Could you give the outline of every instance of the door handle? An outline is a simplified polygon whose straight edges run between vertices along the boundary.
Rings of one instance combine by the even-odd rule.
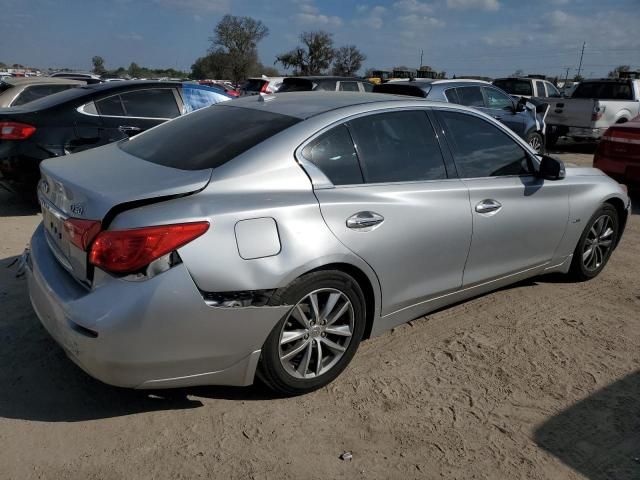
[[[370,231],[375,226],[380,224],[384,221],[384,217],[377,213],[369,211],[363,211],[355,214],[350,217],[346,220],[346,224],[348,228],[357,230],[366,231]]]
[[[495,200],[491,199],[485,199],[477,204],[475,207],[475,211],[482,214],[496,212],[502,207],[501,203]]]
[[[118,130],[125,134],[130,135],[138,133],[142,130],[140,127],[130,126],[120,126],[119,125]]]

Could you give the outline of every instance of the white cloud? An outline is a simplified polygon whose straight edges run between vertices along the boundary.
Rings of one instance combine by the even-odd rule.
[[[447,0],[446,3],[448,8],[457,9],[480,9],[490,11],[495,11],[500,8],[500,4],[498,0]]]
[[[308,13],[302,12],[294,15],[295,20],[302,24],[310,25],[323,26],[333,26],[337,27],[342,25],[342,18],[335,16],[328,16],[323,14],[315,13]]]
[[[432,13],[433,9],[432,5],[422,1],[416,0],[398,0],[393,5],[394,7],[409,13],[428,14]]]
[[[398,17],[398,20],[411,30],[415,30],[421,33],[421,29],[425,27],[442,27],[446,25],[445,22],[438,19],[434,17],[424,15],[412,14],[410,15],[402,16]]]
[[[359,15],[353,22],[354,25],[362,27],[366,27],[377,30],[381,29],[384,24],[383,16],[386,14],[387,10],[385,7],[379,5],[371,7],[364,5],[357,5],[356,10]]]

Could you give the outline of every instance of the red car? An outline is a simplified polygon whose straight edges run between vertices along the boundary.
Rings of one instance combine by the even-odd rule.
[[[622,183],[640,186],[640,115],[628,122],[612,126],[603,135],[595,153],[593,166]]]

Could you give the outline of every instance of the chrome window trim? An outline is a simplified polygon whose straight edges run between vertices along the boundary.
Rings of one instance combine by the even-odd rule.
[[[175,99],[175,92],[176,88],[172,87],[161,87],[157,88],[152,88],[136,89],[118,93],[95,100],[95,99],[82,105],[76,109],[77,112],[85,115],[97,117],[108,118],[130,119],[153,120],[159,120],[168,121],[172,119],[172,118],[154,117],[125,116],[105,115],[89,113],[83,110],[85,106],[93,102],[94,104],[98,101],[110,98],[115,96],[133,92],[152,90],[172,90]],[[173,118],[179,118],[183,114],[180,108],[179,102],[176,99],[176,105],[178,113],[178,116]]]

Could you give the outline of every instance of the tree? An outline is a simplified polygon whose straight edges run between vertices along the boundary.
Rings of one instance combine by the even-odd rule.
[[[95,56],[92,58],[93,68],[92,72],[98,75],[102,75],[106,73],[106,69],[104,65],[105,62],[103,57],[99,56]]]
[[[366,56],[359,51],[355,45],[346,45],[336,50],[333,65],[333,74],[339,76],[353,76],[360,70],[362,63],[366,60]]]
[[[141,70],[142,70],[138,64],[134,62],[132,62],[128,68],[128,73],[130,77],[137,78],[141,76]]]
[[[229,55],[219,48],[218,50],[209,52],[206,56],[198,58],[192,66],[192,78],[197,79],[226,79],[232,77],[232,70]]]
[[[608,77],[611,78],[618,78],[620,73],[623,72],[627,72],[631,70],[630,66],[628,65],[620,65],[613,70],[608,73]]]
[[[305,32],[300,35],[300,40],[305,48],[299,46],[288,52],[276,56],[276,63],[280,63],[286,68],[293,68],[296,75],[319,75],[328,69],[335,55],[332,36],[329,32],[317,31],[315,32]]]
[[[257,62],[257,44],[268,35],[268,29],[261,21],[248,17],[240,17],[229,15],[225,15],[215,28],[213,37],[210,37],[211,46],[209,50],[210,54],[218,55],[225,54],[228,67],[230,71],[231,79],[236,82],[246,78],[249,71]]]

